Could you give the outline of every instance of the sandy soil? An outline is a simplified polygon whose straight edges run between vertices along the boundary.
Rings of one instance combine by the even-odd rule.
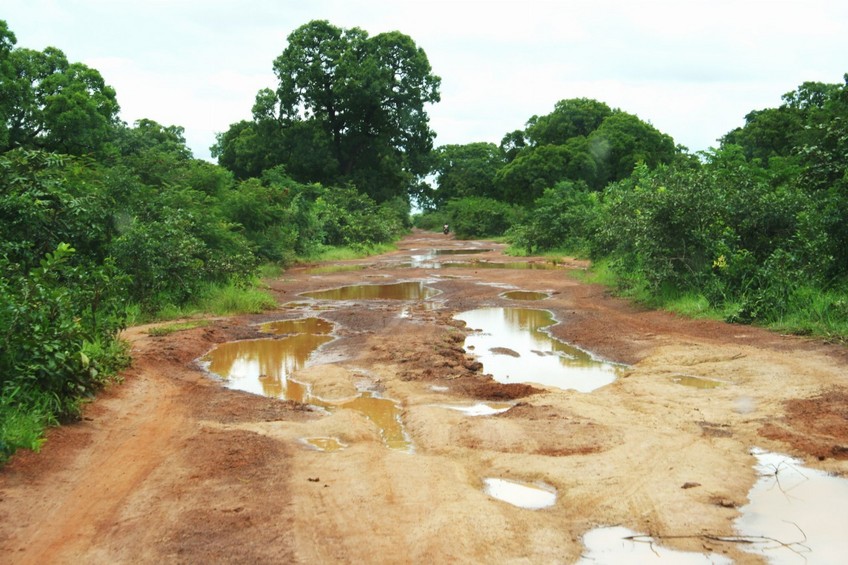
[[[424,562],[572,563],[583,553],[582,534],[597,526],[619,525],[660,538],[670,548],[724,554],[740,563],[758,562],[735,544],[715,540],[733,534],[733,523],[756,477],[749,449],[756,446],[801,457],[809,466],[848,475],[848,351],[843,347],[718,322],[685,320],[666,313],[640,310],[596,287],[577,282],[563,270],[586,268],[580,261],[569,261],[559,270],[408,268],[409,256],[428,249],[479,246],[493,250],[473,258],[494,261],[542,261],[503,257],[500,246],[416,232],[393,254],[348,263],[366,265],[360,270],[292,270],[268,284],[279,297],[280,309],[261,316],[216,319],[204,327],[152,338],[143,326],[126,331],[135,359],[122,384],[113,386],[88,405],[82,422],[52,430],[41,453],[20,452],[0,473],[0,561],[8,563],[233,563]],[[336,324],[335,336],[296,377],[323,398],[342,399],[368,388],[401,403],[403,423],[414,447],[412,453],[386,448],[374,424],[352,410],[323,411],[310,406],[229,390],[201,370],[196,360],[219,343],[258,336],[258,322],[318,315]],[[552,293],[548,300],[520,305],[549,309],[561,322],[550,330],[555,336],[629,367],[615,383],[590,393],[495,383],[462,347],[465,330],[454,314],[483,306],[516,306],[498,295],[507,287]],[[299,293],[349,284],[425,280],[442,292],[429,305],[394,301],[344,302],[325,310],[307,310]],[[542,510],[522,509],[490,497],[482,489],[486,477],[542,481],[557,488],[557,504]],[[470,417],[438,405],[471,403],[484,400],[510,400],[516,406],[498,416]],[[321,452],[300,441],[307,436],[333,436],[349,446],[341,451]],[[720,386],[708,390],[679,384],[679,376],[720,380]]]

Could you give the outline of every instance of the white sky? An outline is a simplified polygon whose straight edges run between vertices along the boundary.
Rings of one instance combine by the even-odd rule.
[[[131,124],[140,117],[184,127],[188,144],[196,157],[207,159],[216,134],[238,120],[250,119],[255,94],[262,87],[277,87],[271,63],[284,50],[289,33],[313,19],[326,19],[340,28],[361,27],[372,35],[395,29],[407,34],[427,53],[435,74],[442,78],[442,101],[428,109],[437,145],[483,141],[499,143],[505,133],[522,128],[531,116],[550,113],[559,99],[590,97],[639,116],[693,151],[718,145],[716,140],[742,123],[750,110],[779,106],[781,96],[806,81],[841,83],[848,68],[848,3],[844,0],[558,0],[405,0],[3,0],[0,14],[18,38],[17,46],[40,50],[52,45],[62,50],[70,60],[95,67],[116,90],[123,120]]]

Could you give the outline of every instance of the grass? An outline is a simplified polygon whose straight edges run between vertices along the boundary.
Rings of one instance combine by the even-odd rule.
[[[0,395],[0,464],[4,463],[17,449],[29,449],[33,451],[38,451],[44,442],[44,430],[47,426],[57,424],[56,420],[46,406],[49,401],[45,398],[28,402],[18,403],[15,392]]]
[[[313,257],[305,258],[305,261],[311,262],[340,261],[356,259],[367,257],[392,251],[396,249],[395,244],[385,243],[380,244],[376,244],[357,246],[326,247]]]
[[[782,305],[782,314],[753,324],[781,333],[813,336],[831,342],[848,345],[848,289],[824,290],[808,286],[801,286],[795,289],[787,303]],[[704,295],[694,291],[683,291],[671,288],[664,288],[654,292],[649,291],[646,282],[637,276],[627,279],[613,272],[611,260],[603,259],[593,263],[589,270],[570,270],[569,275],[582,282],[599,284],[611,288],[618,295],[649,307],[670,311],[694,319],[728,320],[741,309],[738,302],[729,300],[719,307],[712,306]]]
[[[207,320],[190,320],[192,321],[179,322],[168,324],[163,326],[159,326],[151,328],[147,331],[148,335],[156,337],[163,337],[178,332],[205,326],[211,323]]]

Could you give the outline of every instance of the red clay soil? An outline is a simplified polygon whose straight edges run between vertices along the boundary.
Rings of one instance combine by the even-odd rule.
[[[721,553],[743,564],[758,559],[717,538],[734,534],[733,523],[756,478],[750,448],[759,447],[798,456],[810,465],[845,477],[848,469],[848,355],[844,347],[713,321],[690,321],[668,313],[647,311],[612,297],[601,287],[580,283],[566,271],[587,267],[574,259],[550,270],[416,267],[409,259],[430,249],[487,248],[468,260],[542,262],[543,258],[506,258],[496,243],[458,241],[447,235],[415,232],[391,254],[343,263],[339,270],[295,268],[269,283],[281,306],[262,315],[212,319],[204,326],[153,338],[143,326],[126,331],[135,360],[122,379],[85,407],[82,421],[51,430],[40,453],[20,452],[0,471],[0,561],[7,563],[74,563],[575,562],[584,550],[580,537],[595,526],[623,525],[682,550]],[[500,294],[507,288],[550,293],[549,299],[519,304],[551,311],[559,322],[550,334],[627,367],[614,383],[587,394],[530,384],[496,383],[463,344],[467,330],[452,316],[474,308],[517,305]],[[334,336],[294,378],[310,385],[314,395],[336,402],[367,390],[398,402],[411,451],[387,447],[374,423],[353,410],[332,410],[230,390],[197,361],[219,343],[260,337],[259,322],[319,316],[335,324]],[[374,284],[421,280],[441,293],[426,301],[385,300],[329,302],[304,299],[303,292],[360,283]],[[486,476],[545,483],[557,488],[557,504],[544,510],[525,510],[488,496],[482,488]],[[474,417],[444,407],[488,402],[507,402],[513,407],[499,415]],[[335,437],[345,448],[325,453],[305,444],[303,437]],[[713,389],[682,385],[680,378],[719,381]]]

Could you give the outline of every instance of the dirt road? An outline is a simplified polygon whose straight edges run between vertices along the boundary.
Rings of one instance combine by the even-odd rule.
[[[295,268],[271,283],[281,308],[261,316],[219,319],[204,327],[151,338],[143,326],[127,331],[135,359],[122,384],[112,387],[86,408],[83,422],[52,430],[41,453],[19,453],[0,473],[0,561],[7,563],[331,563],[573,563],[583,554],[582,536],[596,526],[620,525],[653,536],[670,548],[725,555],[739,563],[758,562],[735,544],[715,539],[734,534],[733,523],[756,477],[750,449],[755,446],[799,456],[807,465],[845,476],[848,472],[848,358],[845,348],[741,326],[686,320],[664,313],[641,310],[609,296],[603,288],[578,283],[563,271],[586,267],[576,260],[554,270],[469,268],[444,270],[409,258],[433,248],[490,248],[472,258],[489,261],[541,261],[503,257],[499,245],[415,232],[394,253],[326,269]],[[296,377],[321,398],[344,399],[367,389],[398,402],[412,451],[387,448],[374,424],[355,410],[327,410],[227,389],[202,371],[196,360],[221,342],[259,337],[259,322],[317,315],[335,324],[334,337]],[[500,294],[507,288],[547,292],[550,298],[525,306],[550,310],[560,322],[550,330],[553,336],[628,366],[614,383],[589,393],[493,382],[462,347],[465,330],[455,314],[484,306],[516,306]],[[425,280],[441,294],[427,301],[378,300],[312,304],[299,293],[351,284]],[[489,496],[482,488],[487,477],[543,482],[557,489],[556,504],[538,511],[520,508]],[[443,405],[506,400],[516,405],[502,414],[472,417]],[[348,447],[325,453],[303,443],[302,437],[334,437]],[[721,381],[714,389],[683,385],[685,378]]]

